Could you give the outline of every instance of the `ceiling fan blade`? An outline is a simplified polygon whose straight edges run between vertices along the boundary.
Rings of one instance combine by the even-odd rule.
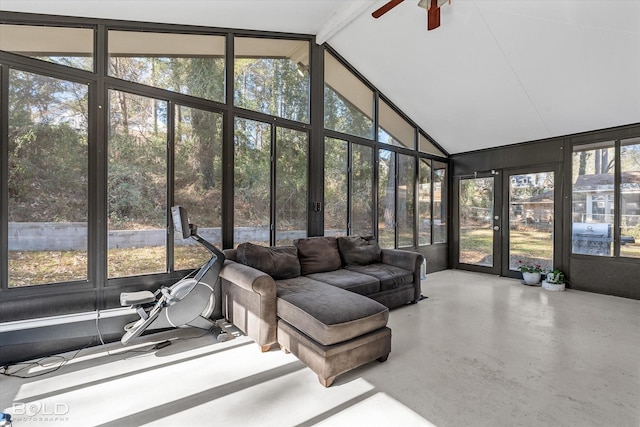
[[[380,17],[390,10],[404,1],[405,0],[391,0],[385,4],[381,7],[372,13],[373,18],[378,18]]]
[[[427,28],[429,30],[437,29],[440,25],[440,8],[438,4],[438,0],[431,0],[431,4],[427,12],[428,17]]]

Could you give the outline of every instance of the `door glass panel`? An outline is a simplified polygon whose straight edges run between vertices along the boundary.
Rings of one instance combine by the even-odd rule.
[[[8,286],[13,287],[83,280],[87,279],[88,173],[88,89],[86,85],[20,71],[9,70],[8,149]]]
[[[326,236],[343,236],[347,234],[348,208],[347,204],[348,196],[348,142],[339,139],[329,138],[325,138],[325,147],[324,162],[325,166],[324,183],[324,231]]]
[[[306,237],[307,233],[307,171],[308,133],[279,127],[276,131],[276,153],[275,174],[276,184],[275,189],[276,195],[275,199],[276,245],[291,245],[293,240]]]
[[[494,185],[494,177],[486,178],[461,179],[459,191],[459,223],[460,230],[459,263],[490,267],[494,266],[493,259],[494,235],[493,227]]]
[[[554,207],[554,172],[541,172],[536,173],[509,176],[509,269],[514,271],[518,269],[520,261],[527,264],[540,265],[543,270],[553,270],[553,229]]]
[[[166,272],[167,183],[167,102],[113,90],[109,94],[108,187],[107,191],[108,205],[108,277],[119,277],[162,272]]]
[[[620,200],[620,222],[621,226],[620,235],[620,256],[640,258],[640,138],[621,141],[620,157],[621,167]]]
[[[185,207],[192,222],[198,225],[198,234],[217,246],[221,248],[222,140],[222,114],[183,106],[176,106],[175,117],[175,155],[174,204]],[[174,270],[193,269],[210,258],[210,253],[201,245],[191,239],[183,239],[181,234],[174,232]]]
[[[234,153],[234,243],[250,242],[266,246],[270,244],[270,185],[271,125],[247,119],[235,118]]]
[[[613,226],[615,205],[614,200],[614,172],[615,160],[614,141],[597,143],[574,147],[572,163],[572,253],[599,256],[612,256]]]
[[[395,169],[396,165],[394,152],[387,150],[379,150],[379,160],[378,175],[379,179],[378,202],[378,238],[380,246],[384,248],[395,248]]]

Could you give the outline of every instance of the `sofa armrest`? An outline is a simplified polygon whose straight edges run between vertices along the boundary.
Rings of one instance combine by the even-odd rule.
[[[424,258],[422,254],[414,252],[396,249],[382,249],[382,263],[393,265],[410,271],[416,271],[420,272],[421,265]]]
[[[276,284],[272,277],[259,270],[230,260],[226,260],[220,273],[222,288],[222,300],[223,316],[251,338],[265,351],[276,341],[277,324],[276,313]]]
[[[272,297],[275,301],[276,295],[276,287],[275,282],[272,277],[265,273],[252,267],[230,260],[226,260],[220,273],[220,277],[233,283],[243,289],[257,293],[266,297]]]
[[[421,267],[425,257],[421,254],[416,252],[394,249],[382,249],[382,263],[396,266],[413,272],[414,296],[414,302],[417,302],[421,297]]]

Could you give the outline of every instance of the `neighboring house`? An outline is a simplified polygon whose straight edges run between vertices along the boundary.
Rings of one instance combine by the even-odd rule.
[[[603,222],[612,223],[615,209],[614,192],[614,174],[592,174],[578,176],[573,187],[573,222],[581,222],[585,223],[596,222]],[[621,172],[621,213],[623,221],[628,225],[637,225],[640,214],[640,171]]]

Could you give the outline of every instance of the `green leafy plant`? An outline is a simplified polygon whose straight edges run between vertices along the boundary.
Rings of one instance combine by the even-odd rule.
[[[554,270],[547,273],[546,275],[546,279],[547,283],[558,284],[560,284],[564,283],[564,274],[558,269],[554,269]]]
[[[541,273],[543,270],[540,264],[536,264],[526,263],[519,259],[518,263],[519,265],[518,270],[524,273]]]

